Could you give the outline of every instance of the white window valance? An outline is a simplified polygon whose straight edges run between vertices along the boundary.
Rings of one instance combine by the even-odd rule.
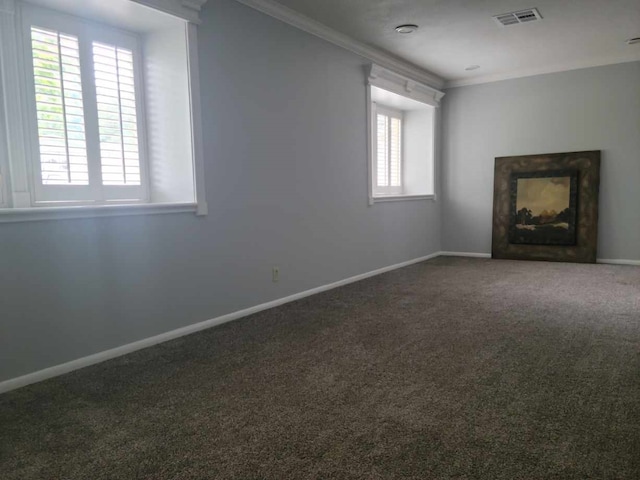
[[[164,12],[184,19],[193,23],[199,23],[199,15],[201,9],[208,0],[130,0],[132,1]]]
[[[442,98],[445,94],[442,92],[426,85],[415,81],[379,66],[375,64],[370,64],[368,71],[368,84],[432,106],[438,107]]]

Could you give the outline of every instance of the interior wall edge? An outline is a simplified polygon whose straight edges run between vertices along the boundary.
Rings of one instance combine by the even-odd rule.
[[[428,260],[440,256],[441,252],[436,252],[431,254],[367,272],[281,298],[180,328],[80,358],[0,382],[0,394],[65,374],[86,367],[119,357],[146,348],[242,318],[272,308],[323,292],[353,283],[384,273]]]

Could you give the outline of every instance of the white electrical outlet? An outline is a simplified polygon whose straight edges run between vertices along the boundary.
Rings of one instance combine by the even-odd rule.
[[[279,280],[279,267],[273,267],[272,270],[272,281],[274,282],[278,282]]]

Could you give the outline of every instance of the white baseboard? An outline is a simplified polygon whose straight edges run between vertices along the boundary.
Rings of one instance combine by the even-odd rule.
[[[640,266],[640,260],[615,259],[602,259],[598,258],[596,262],[602,264],[625,265]]]
[[[466,257],[478,258],[492,258],[490,253],[461,252],[441,251],[438,255],[443,256]],[[640,266],[640,260],[618,259],[604,259],[598,258],[596,263],[602,264],[625,265]]]
[[[219,325],[319,293],[323,292],[387,272],[438,257],[442,252],[437,252],[432,254],[368,272],[268,302],[224,315],[219,317],[177,329],[121,346],[54,366],[15,378],[0,382],[0,394],[15,389],[51,378],[82,368],[121,356],[180,337]]]
[[[465,252],[457,252],[445,251],[441,251],[439,256],[450,256],[461,257],[484,258],[491,258],[491,253],[487,253]]]

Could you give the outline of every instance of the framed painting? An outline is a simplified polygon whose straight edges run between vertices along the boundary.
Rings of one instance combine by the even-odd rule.
[[[511,173],[510,192],[511,205],[510,212],[509,242],[513,244],[552,245],[576,245],[576,227],[578,171],[574,170],[562,171],[515,173]]]
[[[588,151],[508,157],[495,158],[492,258],[592,263],[596,262],[600,171],[600,151]]]

